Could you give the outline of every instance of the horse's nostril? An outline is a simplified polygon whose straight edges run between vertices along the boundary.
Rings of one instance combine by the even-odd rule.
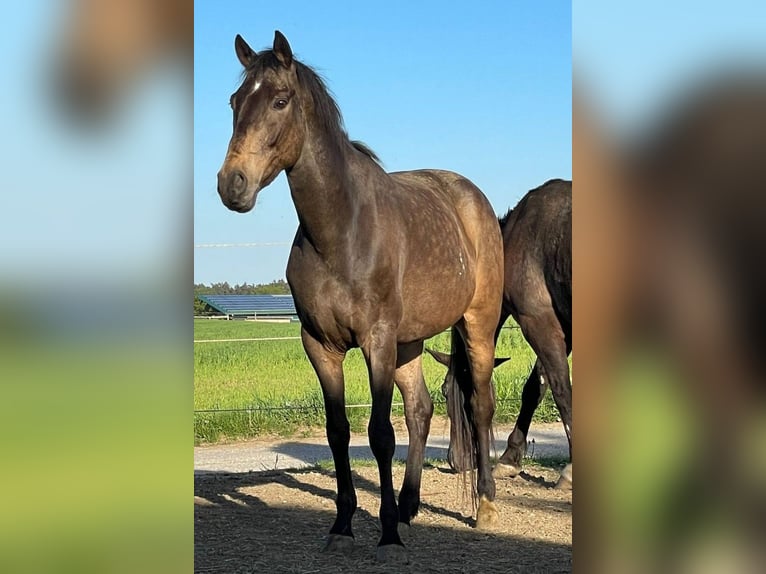
[[[245,176],[241,171],[236,171],[231,174],[230,179],[230,187],[234,192],[240,192],[244,190],[247,186],[247,181]]]

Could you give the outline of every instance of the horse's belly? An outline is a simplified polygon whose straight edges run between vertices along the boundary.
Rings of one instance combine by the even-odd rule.
[[[422,317],[405,317],[400,324],[397,334],[397,338],[398,342],[403,343],[425,339],[431,337],[448,329],[458,321],[463,313],[457,313],[448,316],[442,315],[443,320],[437,321]]]
[[[433,336],[449,328],[459,320],[470,304],[473,290],[467,287],[460,287],[449,290],[440,289],[438,285],[432,284],[428,285],[424,284],[417,294],[413,293],[403,301],[403,311],[399,329],[399,338],[400,342],[417,340]]]

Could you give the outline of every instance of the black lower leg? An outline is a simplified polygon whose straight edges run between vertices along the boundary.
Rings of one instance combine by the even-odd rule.
[[[342,426],[331,426],[328,421],[327,433],[328,439],[333,455],[336,472],[337,493],[336,502],[337,513],[335,521],[329,533],[353,537],[351,522],[357,506],[357,499],[352,480],[348,450],[350,435],[348,421],[344,420]]]
[[[377,461],[381,486],[381,500],[379,516],[381,523],[381,538],[378,545],[402,544],[397,529],[399,514],[394,492],[392,476],[392,461],[395,445],[395,437],[393,428],[388,417],[384,419],[373,416],[368,427],[368,433],[371,449]]]
[[[520,412],[513,430],[508,438],[506,450],[499,459],[499,463],[520,467],[522,459],[526,452],[528,432],[534,413],[542,400],[548,387],[548,382],[541,364],[537,361],[523,388]]]
[[[425,400],[418,403],[417,408],[413,408],[406,418],[409,435],[409,447],[405,474],[399,497],[399,521],[408,524],[417,514],[420,502],[420,493],[423,463],[426,442],[430,428],[430,423],[433,411],[433,405],[426,391],[427,403]]]

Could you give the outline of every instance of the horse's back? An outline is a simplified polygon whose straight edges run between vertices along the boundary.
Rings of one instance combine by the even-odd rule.
[[[455,208],[459,208],[465,203],[488,203],[487,199],[478,187],[466,177],[452,171],[435,169],[421,169],[408,171],[393,172],[388,174],[395,182],[406,187],[411,187],[450,199]]]
[[[572,264],[572,181],[551,180],[527,193],[502,225],[506,263],[505,296],[513,311],[522,311],[525,306],[533,307],[539,304],[539,299],[549,296],[554,309],[566,331],[571,332]],[[544,289],[529,289],[529,285],[535,285]]]
[[[432,244],[436,241],[435,252],[440,247],[444,250],[460,253],[448,239],[449,235],[460,236],[468,258],[467,265],[483,274],[484,268],[502,260],[502,242],[494,210],[486,197],[477,186],[464,176],[450,171],[430,169],[389,173],[397,185],[396,198],[406,206],[404,210],[413,237],[428,235],[427,242]]]
[[[489,235],[493,235],[495,230],[494,225],[487,222],[495,220],[494,210],[486,197],[476,185],[467,178],[457,173],[445,170],[428,169],[389,173],[390,177],[398,184],[399,192],[403,197],[410,196],[410,200],[418,202],[418,210],[426,210],[437,209],[454,214],[472,241],[476,240],[475,235],[489,231]]]

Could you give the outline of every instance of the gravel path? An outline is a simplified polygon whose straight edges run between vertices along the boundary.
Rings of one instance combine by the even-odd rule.
[[[199,446],[194,449],[194,473],[221,472],[242,472],[281,469],[296,469],[312,466],[319,460],[331,460],[332,455],[324,435],[318,434],[305,438],[301,437],[258,439],[226,444]],[[535,457],[568,457],[568,443],[561,423],[533,423],[527,440],[535,443],[529,446],[528,455]],[[449,437],[449,428],[446,422],[434,419],[427,445],[426,458],[446,459]],[[356,459],[373,458],[365,433],[352,434],[350,456]],[[498,457],[504,450],[513,425],[496,425],[495,430],[495,445]],[[395,459],[406,459],[408,438],[402,424],[396,426],[396,444]]]

